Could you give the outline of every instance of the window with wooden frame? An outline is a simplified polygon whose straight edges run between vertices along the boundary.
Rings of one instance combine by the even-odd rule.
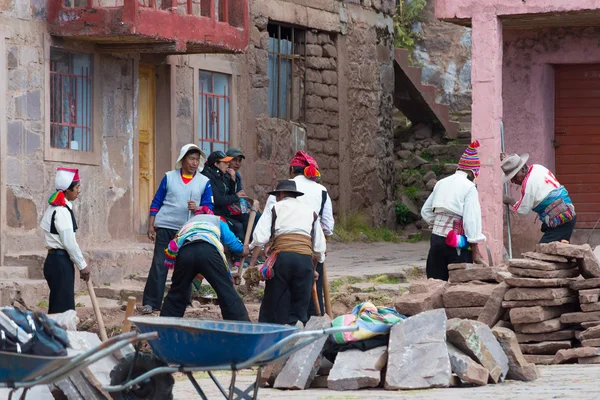
[[[94,91],[95,55],[88,52],[53,46],[48,46],[46,54],[48,69],[46,99],[47,121],[45,153],[45,159],[53,161],[68,162],[97,165],[100,161],[100,144],[93,131],[94,111]]]
[[[269,37],[268,66],[267,72],[270,80],[268,96],[269,108],[269,116],[294,121],[303,121],[305,112],[305,85],[306,29],[291,27],[274,23],[269,23],[268,28]]]
[[[231,82],[231,75],[209,71],[199,70],[198,101],[198,145],[204,151],[207,156],[214,151],[220,150],[226,152],[230,145],[230,122],[231,118],[230,113],[231,92],[230,88]]]

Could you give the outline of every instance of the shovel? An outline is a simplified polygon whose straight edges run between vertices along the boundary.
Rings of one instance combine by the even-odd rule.
[[[87,282],[87,287],[96,317],[99,329],[100,338],[103,342],[108,340],[107,334],[98,302],[95,293],[91,278]]]

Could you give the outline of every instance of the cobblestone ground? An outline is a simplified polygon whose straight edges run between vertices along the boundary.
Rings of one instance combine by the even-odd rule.
[[[600,391],[598,380],[600,373],[600,365],[562,365],[558,366],[540,366],[541,378],[531,383],[508,381],[498,385],[489,385],[485,387],[470,387],[407,391],[364,390],[339,392],[322,389],[311,389],[303,391],[281,391],[270,389],[259,389],[259,399],[386,399],[435,400],[439,399],[448,400],[514,400],[518,399],[535,400],[560,399],[575,399],[579,400],[600,399]],[[198,397],[190,382],[179,376],[175,385],[174,400],[190,400]],[[198,381],[209,399],[216,399],[223,398],[210,379],[203,378]],[[238,376],[238,381],[245,387],[252,382],[252,376]],[[224,385],[229,383],[229,375],[220,374],[219,378]]]

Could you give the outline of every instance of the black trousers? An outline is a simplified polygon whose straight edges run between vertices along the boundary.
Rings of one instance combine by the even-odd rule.
[[[308,308],[311,301],[314,278],[312,259],[311,255],[306,255],[290,252],[279,252],[274,267],[274,277],[266,282],[266,286],[259,314],[259,322],[263,322],[295,325],[298,320],[305,324],[308,319]]]
[[[325,314],[323,292],[323,263],[318,263],[316,267],[316,271],[318,272],[319,276],[318,281],[317,279],[316,285],[318,300],[321,313],[320,316],[322,316]],[[314,302],[312,298],[312,289],[311,291],[311,300],[309,304],[308,316],[318,316],[317,311],[314,305]]]
[[[541,229],[544,233],[539,243],[548,243],[556,241],[566,240],[569,241],[571,237],[576,224],[576,216],[573,220],[554,228],[549,228],[544,222]]]
[[[445,238],[434,234],[431,234],[430,247],[426,265],[426,270],[427,278],[441,279],[447,281],[449,277],[448,268],[448,264],[459,263],[472,263],[472,251],[464,249],[461,249],[459,256],[456,248],[449,246],[445,243]]]
[[[44,276],[50,289],[49,304],[48,314],[61,313],[70,310],[75,310],[74,285],[75,274],[74,265],[67,252],[63,250],[55,253],[49,253],[46,258],[44,264]]]
[[[183,317],[189,298],[189,289],[194,278],[198,273],[202,274],[215,291],[219,300],[223,320],[249,321],[248,314],[242,300],[235,289],[222,258],[217,249],[209,243],[201,241],[196,241],[185,245],[179,250],[172,279],[172,285],[165,299],[160,316]]]
[[[167,247],[170,241],[174,238],[178,231],[164,228],[157,228],[153,258],[151,266],[144,290],[142,304],[151,306],[155,309],[160,309],[163,301],[168,270],[164,265],[165,257],[164,251]],[[188,291],[188,300],[191,296],[191,285]]]

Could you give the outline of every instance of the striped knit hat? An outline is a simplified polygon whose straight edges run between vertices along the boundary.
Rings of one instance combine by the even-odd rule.
[[[480,166],[480,161],[477,150],[480,146],[480,142],[478,140],[474,140],[465,151],[461,157],[458,163],[458,169],[465,170],[469,170],[473,172],[476,178],[479,174]]]

